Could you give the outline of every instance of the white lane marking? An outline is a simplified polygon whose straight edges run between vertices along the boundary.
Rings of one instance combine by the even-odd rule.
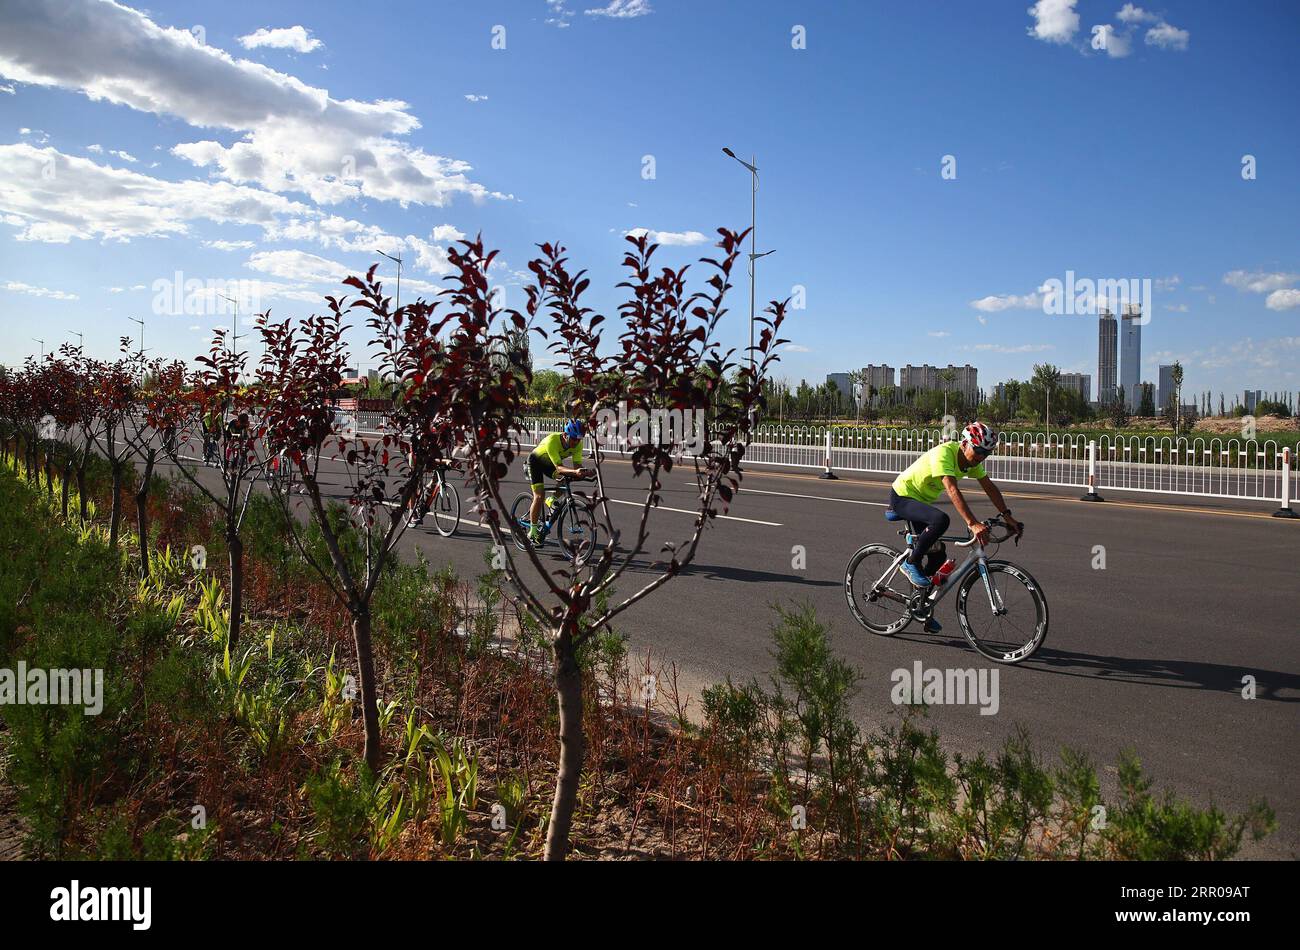
[[[480,527],[486,527],[485,522],[479,521],[473,521],[458,517],[456,523]],[[396,503],[387,501],[382,503],[385,506],[393,509],[397,509],[403,507]],[[419,527],[423,527],[423,519],[421,519]],[[424,515],[425,519],[434,512]]]
[[[718,514],[717,519],[729,520],[775,527],[782,527],[781,523]],[[699,515],[698,511],[675,508],[659,505],[654,510],[667,511],[692,515]],[[638,507],[642,507],[643,502],[638,502],[607,498],[610,502]]]
[[[758,494],[798,498],[863,505],[881,507],[888,507],[887,503],[822,496],[816,496],[807,494],[760,490],[742,486],[736,494]],[[694,485],[693,481],[686,484]]]

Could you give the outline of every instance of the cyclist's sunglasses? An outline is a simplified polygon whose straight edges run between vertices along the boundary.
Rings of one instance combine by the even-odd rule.
[[[976,455],[981,458],[985,458],[992,454],[995,448],[991,447],[981,447],[971,446]]]

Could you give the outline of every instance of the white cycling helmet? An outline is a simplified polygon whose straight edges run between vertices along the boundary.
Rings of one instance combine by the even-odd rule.
[[[976,421],[966,426],[962,433],[961,442],[962,446],[969,445],[987,452],[992,452],[997,446],[997,434],[992,428],[980,422]]]

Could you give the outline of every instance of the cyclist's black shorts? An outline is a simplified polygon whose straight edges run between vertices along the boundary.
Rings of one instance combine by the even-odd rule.
[[[556,466],[549,458],[535,454],[529,454],[527,464],[527,469],[531,487],[536,488],[544,484],[545,478],[554,476]]]

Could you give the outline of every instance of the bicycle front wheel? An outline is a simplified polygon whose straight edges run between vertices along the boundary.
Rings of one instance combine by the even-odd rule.
[[[458,527],[460,516],[460,502],[457,491],[449,482],[444,480],[439,489],[433,507],[436,531],[443,537],[450,537],[455,533]]]
[[[846,569],[845,592],[851,612],[861,625],[877,635],[891,636],[903,630],[912,620],[909,602],[913,594],[912,584],[901,571],[896,569],[889,573],[902,553],[884,544],[871,544],[862,548],[853,555]]]
[[[583,566],[591,556],[596,546],[596,525],[594,517],[588,509],[570,503],[560,514],[557,524],[557,538],[567,557],[578,567]]]
[[[1048,606],[1041,588],[1028,572],[1008,562],[990,561],[986,563],[987,573],[979,570],[971,571],[963,580],[957,593],[956,610],[964,634],[971,646],[984,656],[999,663],[1014,664],[1031,657],[1045,640],[1048,627]]]

